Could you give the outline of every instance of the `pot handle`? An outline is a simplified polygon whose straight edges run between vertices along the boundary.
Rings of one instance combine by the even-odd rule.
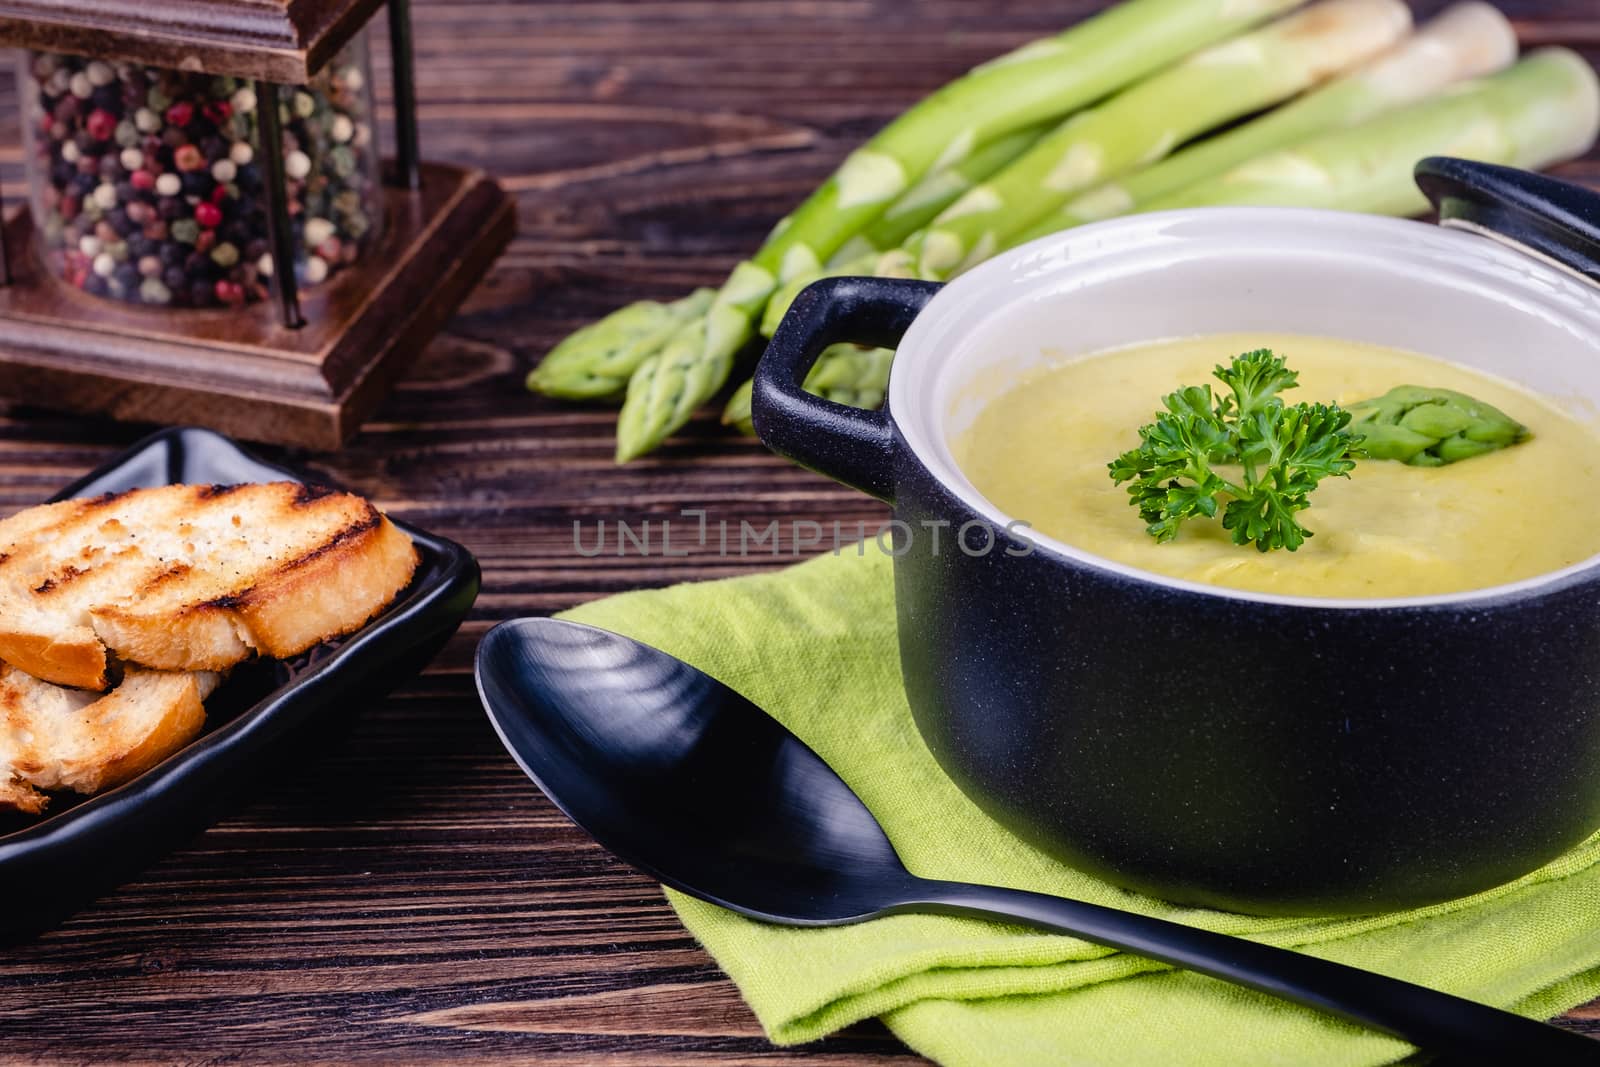
[[[866,277],[833,277],[814,282],[798,295],[776,331],[755,371],[752,400],[752,419],[758,436],[769,448],[809,468],[880,499],[893,502],[892,428],[887,410],[865,411],[809,394],[801,387],[807,374],[827,346],[844,341],[890,348],[896,346],[914,319],[941,286],[934,282]]]
[[[1437,209],[1442,225],[1470,230],[1495,239],[1600,284],[1600,196],[1585,187],[1514,168],[1448,157],[1433,157],[1422,160],[1415,169],[1416,182]]]

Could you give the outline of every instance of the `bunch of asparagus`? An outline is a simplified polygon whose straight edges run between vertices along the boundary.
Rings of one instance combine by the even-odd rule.
[[[1494,8],[1475,0],[1454,6],[1414,33],[1403,0],[1322,0],[1292,14],[1301,0],[1129,0],[1083,23],[977,68],[907,112],[858,150],[715,291],[702,290],[674,303],[637,302],[572,335],[549,353],[527,382],[538,393],[574,399],[623,398],[616,445],[619,463],[653,450],[723,387],[739,354],[758,333],[770,336],[795,294],[820,277],[860,273],[944,280],[1009,247],[1057,230],[1130,212],[1221,204],[1277,204],[1412,216],[1427,206],[1410,176],[1417,159],[1441,153],[1536,169],[1586,152],[1600,131],[1600,83],[1586,63],[1572,52],[1547,48],[1519,62],[1511,26]],[[882,403],[892,352],[841,344],[823,355],[805,385],[816,394],[864,408]],[[749,430],[749,383],[729,400],[723,422]]]

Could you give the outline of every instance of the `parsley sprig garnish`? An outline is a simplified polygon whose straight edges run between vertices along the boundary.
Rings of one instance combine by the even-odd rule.
[[[1219,514],[1235,545],[1254,545],[1261,553],[1281,547],[1293,552],[1312,534],[1294,516],[1310,506],[1309,496],[1323,477],[1348,475],[1360,453],[1361,437],[1348,430],[1352,415],[1337,405],[1314,403],[1285,404],[1279,393],[1296,385],[1298,375],[1270,350],[1263,349],[1236,356],[1228,367],[1217,366],[1213,374],[1227,387],[1227,395],[1215,396],[1210,385],[1184,387],[1162,398],[1165,411],[1139,430],[1141,445],[1109,463],[1110,477],[1118,484],[1128,482],[1128,496],[1158,543],[1173,540],[1183,523],[1195,517],[1214,518]]]

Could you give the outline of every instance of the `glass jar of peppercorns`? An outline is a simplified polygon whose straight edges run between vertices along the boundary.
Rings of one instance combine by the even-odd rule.
[[[21,61],[35,244],[47,269],[67,284],[97,296],[161,307],[230,308],[268,299],[272,269],[257,97],[252,81],[46,52],[26,52]],[[356,260],[380,230],[383,212],[367,39],[362,32],[307,85],[279,92],[287,204],[300,286],[315,286]]]

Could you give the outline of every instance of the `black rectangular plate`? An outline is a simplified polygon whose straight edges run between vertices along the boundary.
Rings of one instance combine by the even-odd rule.
[[[476,598],[480,580],[477,561],[460,545],[395,520],[417,545],[422,560],[411,583],[379,617],[353,635],[323,644],[290,661],[257,661],[240,666],[207,703],[207,724],[201,736],[167,760],[124,785],[88,799],[53,793],[48,817],[0,820],[0,938],[13,940],[53,926],[95,895],[120,881],[213,822],[246,793],[253,777],[286,757],[312,758],[353,714],[417,672],[455,632]],[[52,501],[169,484],[229,484],[308,479],[293,471],[258,459],[217,433],[196,428],[174,428],[153,435],[53,497]]]

